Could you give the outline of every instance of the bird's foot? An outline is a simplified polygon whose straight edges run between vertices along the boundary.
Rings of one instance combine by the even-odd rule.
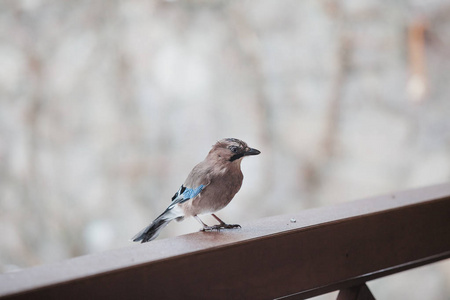
[[[222,223],[224,224],[220,224],[212,226],[206,226],[201,229],[201,231],[211,231],[223,229],[231,229],[240,228],[242,227],[238,224],[230,224]]]
[[[216,225],[212,226],[205,226],[200,230],[203,231],[210,231],[219,230],[223,228],[223,227],[220,226],[222,225]]]
[[[242,227],[238,224],[227,224],[225,223],[223,224],[218,225],[222,227],[220,228],[229,229],[241,228]]]

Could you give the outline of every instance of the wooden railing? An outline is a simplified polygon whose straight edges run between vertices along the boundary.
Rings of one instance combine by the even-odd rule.
[[[288,215],[272,217],[241,224],[243,229],[190,234],[168,239],[157,240],[146,244],[133,245],[127,248],[75,258],[63,262],[0,275],[0,296],[9,299],[275,299],[303,299],[340,289],[338,299],[374,299],[364,282],[377,278],[427,264],[450,257],[450,184],[443,184],[319,208],[307,210]]]

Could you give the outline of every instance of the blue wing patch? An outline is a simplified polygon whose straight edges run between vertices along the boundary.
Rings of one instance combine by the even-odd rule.
[[[199,194],[202,190],[204,186],[205,185],[200,185],[200,186],[194,189],[190,189],[186,188],[182,195],[185,201],[186,200],[193,198]]]
[[[194,188],[187,188],[182,185],[175,195],[172,198],[172,202],[168,209],[172,209],[176,204],[181,203],[182,203],[197,196],[203,190],[204,186],[205,185],[200,185],[199,187],[192,189]]]

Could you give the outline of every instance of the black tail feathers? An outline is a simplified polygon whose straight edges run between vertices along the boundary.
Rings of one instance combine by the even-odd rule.
[[[139,242],[143,243],[148,242],[158,237],[159,233],[171,220],[172,219],[167,219],[159,217],[155,220],[149,225],[142,230],[132,238],[133,242]]]

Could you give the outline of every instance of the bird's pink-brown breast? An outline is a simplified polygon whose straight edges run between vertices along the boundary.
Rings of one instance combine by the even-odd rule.
[[[204,188],[198,196],[187,202],[182,204],[186,216],[190,216],[213,213],[226,207],[240,189],[242,185],[243,175],[240,168],[233,168],[230,165],[227,170],[217,170],[217,172],[211,172],[209,175],[210,182]]]

